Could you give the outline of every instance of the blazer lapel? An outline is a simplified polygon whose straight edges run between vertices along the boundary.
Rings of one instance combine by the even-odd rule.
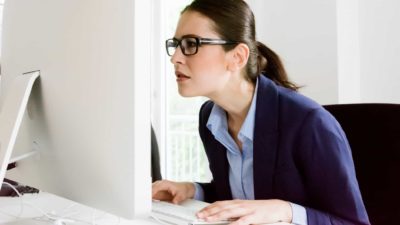
[[[256,104],[255,125],[254,131],[253,154],[253,160],[254,192],[256,199],[267,199],[272,198],[273,192],[273,184],[278,144],[278,139],[279,103],[278,90],[275,84],[270,80],[262,75],[259,76],[259,80]]]
[[[204,143],[206,152],[209,162],[210,169],[213,175],[213,181],[216,187],[215,192],[216,196],[212,197],[212,201],[219,200],[227,200],[232,199],[232,196],[229,181],[229,163],[226,154],[226,149],[220,142],[215,139],[210,130],[205,126],[209,118],[212,108],[215,104],[209,101],[203,105],[200,114],[200,122],[199,131]]]
[[[212,142],[210,146],[211,151],[208,152],[210,164],[211,171],[212,169],[214,182],[216,183],[216,187],[218,187],[216,191],[218,200],[227,200],[232,199],[232,196],[229,181],[229,163],[226,154],[226,148],[219,142],[215,139],[211,137]]]

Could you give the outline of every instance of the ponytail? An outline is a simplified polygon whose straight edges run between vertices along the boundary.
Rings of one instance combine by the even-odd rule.
[[[245,70],[245,79],[251,82],[255,83],[259,75],[262,74],[275,82],[276,84],[296,91],[300,88],[288,80],[288,77],[282,64],[277,54],[260,42],[256,41],[255,22],[253,13],[245,1],[241,0],[193,0],[190,5],[184,8],[183,13],[187,11],[195,11],[211,19],[214,23],[213,28],[221,39],[234,41],[238,43],[244,43],[249,47],[250,53]],[[237,45],[223,45],[224,50],[228,51],[232,49]]]
[[[272,50],[262,43],[257,41],[256,43],[258,51],[258,55],[257,59],[258,63],[258,74],[262,74],[267,77],[273,81],[278,85],[297,91],[300,88],[289,80],[287,74],[283,65],[278,55]]]

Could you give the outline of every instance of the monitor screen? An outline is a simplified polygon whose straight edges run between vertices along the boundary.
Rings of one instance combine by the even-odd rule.
[[[150,82],[151,16],[151,1],[113,0],[5,0],[2,39],[2,74],[0,106],[9,90],[13,80],[29,71],[40,71],[40,76],[33,87],[12,154],[14,157],[36,150],[37,154],[19,161],[14,169],[7,171],[6,177],[11,179],[67,198],[129,219],[149,213],[151,206],[150,147]]]

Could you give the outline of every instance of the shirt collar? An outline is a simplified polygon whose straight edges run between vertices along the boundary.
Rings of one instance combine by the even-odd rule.
[[[226,113],[223,108],[222,108],[216,104],[215,103],[211,111],[209,118],[207,122],[207,127],[211,132],[214,136],[215,136],[217,132],[223,130],[227,128],[227,122]]]

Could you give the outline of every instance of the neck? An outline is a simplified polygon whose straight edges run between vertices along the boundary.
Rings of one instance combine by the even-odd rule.
[[[243,78],[239,79],[231,79],[225,86],[223,90],[219,92],[221,94],[216,94],[210,97],[215,103],[224,109],[227,113],[229,123],[239,125],[241,126],[247,114],[251,104],[254,93],[255,86],[252,82],[248,81]]]

